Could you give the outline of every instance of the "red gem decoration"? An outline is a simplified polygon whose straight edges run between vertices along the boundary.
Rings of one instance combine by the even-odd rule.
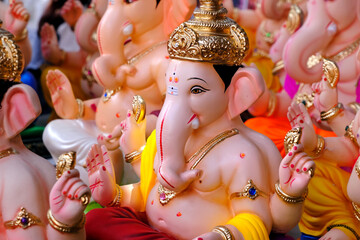
[[[182,216],[181,212],[178,212],[177,215],[178,217]]]

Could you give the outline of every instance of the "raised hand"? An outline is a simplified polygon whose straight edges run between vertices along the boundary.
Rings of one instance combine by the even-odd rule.
[[[73,28],[81,15],[83,11],[83,6],[80,1],[76,0],[67,0],[63,6],[60,11],[60,14],[65,21]]]
[[[305,192],[309,182],[313,175],[315,170],[315,164],[313,160],[305,153],[302,144],[299,144],[294,146],[291,150],[283,159],[280,165],[279,170],[279,183],[282,190],[287,194],[295,197],[302,196]]]
[[[62,64],[64,60],[65,56],[65,52],[60,49],[59,46],[57,37],[56,32],[54,26],[47,23],[44,23],[42,27],[41,28],[40,34],[41,40],[41,48],[42,54],[45,60],[53,64],[58,65]]]
[[[115,176],[113,166],[106,148],[107,147],[96,144],[92,146],[86,160],[89,182],[90,187],[93,199],[97,202],[103,206],[106,206],[113,201],[117,193],[116,187]]]
[[[317,144],[317,136],[315,130],[313,126],[312,121],[306,108],[302,103],[298,104],[294,102],[293,102],[288,109],[287,117],[290,122],[291,127],[293,128],[300,127],[302,130],[301,139],[300,137],[300,142],[304,147],[304,151],[308,153],[310,153],[316,148]]]
[[[315,94],[314,99],[314,105],[316,109],[320,112],[325,111],[327,111],[337,105],[338,101],[338,99],[337,88],[332,88],[326,78],[323,76],[321,81],[312,84],[312,89]]]
[[[72,119],[76,118],[79,112],[78,105],[71,86],[70,82],[66,76],[59,70],[50,70],[47,74],[46,79],[46,83],[50,93],[54,109],[58,115],[62,118],[68,119]]]
[[[120,126],[122,131],[122,134],[120,138],[120,145],[124,153],[130,153],[134,151],[139,150],[146,142],[146,138],[145,134],[146,128],[146,119],[143,120],[139,123],[136,122],[133,113],[130,111],[128,111],[127,116],[125,120],[121,122]]]
[[[30,17],[30,15],[26,8],[24,7],[22,2],[21,1],[17,2],[16,0],[10,0],[9,3],[9,7],[6,12],[5,14],[4,25],[5,29],[6,29],[16,36],[20,36],[25,29]]]
[[[74,225],[78,223],[82,217],[85,208],[87,204],[81,201],[81,197],[86,196],[88,200],[91,196],[89,187],[80,179],[80,175],[78,170],[74,169],[68,171],[64,173],[54,185],[50,193],[49,199],[51,212],[55,219],[61,222],[70,226]]]

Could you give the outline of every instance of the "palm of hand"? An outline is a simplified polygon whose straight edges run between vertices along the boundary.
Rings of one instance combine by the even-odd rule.
[[[305,152],[310,152],[316,148],[317,140],[317,136],[315,130],[313,126],[312,121],[306,108],[303,104],[292,103],[288,110],[287,116],[292,128],[300,127],[302,130],[300,141],[303,144]]]
[[[56,112],[60,117],[65,118],[75,118],[78,112],[77,104],[70,82],[64,74],[60,70],[48,71],[46,78],[46,83],[50,92],[51,97],[54,108]]]
[[[338,99],[337,88],[331,88],[329,83],[327,82],[325,78],[323,78],[322,81],[312,84],[312,89],[315,94],[314,99],[314,105],[316,109],[320,112],[325,111],[327,111],[332,108],[338,103]]]
[[[281,188],[286,194],[293,196],[301,196],[306,190],[308,184],[312,176],[314,169],[315,164],[312,160],[303,150],[303,146],[301,145],[295,145],[291,151],[285,156],[280,165],[279,170],[279,181]]]
[[[52,189],[49,196],[50,200],[50,208],[53,215],[56,219],[65,224],[72,225],[78,222],[81,218],[84,210],[86,206],[81,203],[80,198],[85,195],[90,195],[90,189],[86,185],[80,178],[79,172],[76,170],[71,170],[63,174],[63,175],[55,184]]]
[[[62,17],[70,26],[74,26],[81,15],[82,13],[83,8],[81,2],[72,0],[68,0],[63,6],[61,9],[61,13],[60,13]]]
[[[92,147],[86,159],[89,182],[92,195],[95,201],[104,206],[106,206],[115,198],[116,194],[116,185],[113,167],[112,163],[108,154],[105,146],[100,146],[96,144],[92,146]]]
[[[28,12],[24,7],[22,2],[16,2],[11,6],[13,7],[8,8],[8,9],[5,14],[5,26],[3,26],[17,36],[20,35],[25,28],[27,24],[29,16]]]
[[[45,59],[50,62],[54,64],[56,64],[60,61],[61,57],[61,51],[59,47],[55,29],[54,28],[53,26],[48,24],[49,23],[46,23],[42,26],[40,34],[41,38],[41,47],[42,53]]]

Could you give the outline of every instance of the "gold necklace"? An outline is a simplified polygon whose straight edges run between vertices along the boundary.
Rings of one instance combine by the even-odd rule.
[[[185,162],[188,163],[192,161],[197,158],[197,159],[194,163],[190,168],[192,170],[196,168],[197,166],[206,155],[209,152],[218,144],[225,140],[226,139],[235,135],[239,134],[239,130],[234,128],[235,129],[228,130],[219,134],[212,139],[204,145]],[[163,205],[167,204],[169,201],[175,197],[177,193],[174,191],[167,189],[160,184],[159,184],[158,188],[159,198],[159,202]]]
[[[137,54],[131,58],[127,60],[127,64],[132,65],[150,53],[158,47],[166,43],[167,43],[167,39],[166,41],[162,41],[153,45]]]
[[[18,153],[15,149],[11,148],[7,148],[9,149],[6,149],[2,151],[0,151],[0,159],[1,159],[8,156],[13,154],[17,154]]]
[[[326,57],[326,58],[335,62],[338,62],[344,59],[350,55],[359,47],[360,43],[360,39],[357,39],[356,41],[351,44],[347,47],[336,54],[332,56]],[[310,56],[307,62],[307,67],[310,68],[311,68],[319,63],[324,57],[320,54],[319,53],[311,56]]]

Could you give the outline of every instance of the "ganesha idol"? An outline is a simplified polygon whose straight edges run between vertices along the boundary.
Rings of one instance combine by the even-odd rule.
[[[232,20],[226,17],[226,9],[222,7],[221,0],[200,0],[200,7],[194,11],[194,18],[182,24],[173,31],[167,46],[171,60],[165,75],[167,90],[164,105],[157,120],[156,131],[151,134],[143,149],[145,130],[140,133],[138,127],[131,114],[126,120],[121,139],[138,139],[138,141],[122,141],[126,149],[139,149],[130,153],[135,161],[141,161],[140,176],[140,183],[120,186],[116,184],[109,154],[105,146],[94,145],[87,159],[89,166],[89,179],[94,199],[106,208],[91,210],[87,215],[86,231],[87,239],[222,239],[230,240],[239,239],[269,239],[270,231],[285,232],[294,227],[301,216],[303,202],[306,196],[306,188],[314,168],[314,162],[303,153],[301,145],[296,145],[288,155],[282,160],[274,144],[266,137],[246,127],[239,116],[247,108],[260,96],[265,87],[260,72],[254,68],[239,67],[248,49],[248,41],[245,31]]]
[[[90,189],[80,180],[78,171],[74,170],[64,173],[56,183],[55,176],[55,169],[47,160],[35,154],[26,148],[21,139],[20,133],[27,127],[40,115],[41,109],[40,102],[35,91],[29,86],[18,82],[24,62],[21,54],[12,34],[0,28],[0,177],[0,239],[13,240],[29,239],[34,240],[42,239],[55,240],[85,239],[84,223],[85,219],[84,210],[87,202],[81,202],[81,197],[89,199]]]
[[[94,62],[92,66],[92,71],[97,81],[105,90],[100,98],[83,101],[75,98],[68,80],[60,71],[50,71],[47,78],[54,107],[58,115],[64,119],[52,121],[47,126],[43,135],[44,143],[55,160],[62,152],[77,151],[78,167],[86,180],[85,161],[88,152],[92,145],[98,141],[104,142],[116,157],[117,179],[121,181],[123,168],[122,153],[119,148],[119,124],[127,117],[127,110],[132,101],[133,95],[140,95],[145,99],[148,116],[147,128],[150,133],[154,128],[157,116],[162,106],[165,90],[165,85],[163,79],[169,60],[166,50],[166,41],[170,32],[181,22],[190,17],[191,11],[196,5],[196,1],[192,0],[179,1],[175,0],[148,0],[130,1],[117,0],[110,1],[107,9],[98,26],[97,37],[100,55]],[[131,165],[128,170],[123,173],[125,174],[131,170]],[[124,179],[131,178],[131,176],[125,176]]]

